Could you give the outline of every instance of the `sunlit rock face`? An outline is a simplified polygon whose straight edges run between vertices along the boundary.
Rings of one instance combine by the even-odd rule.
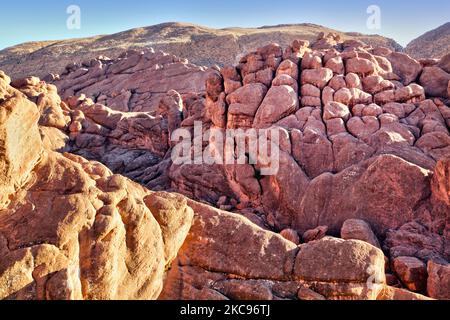
[[[0,120],[2,151],[0,155],[1,166],[0,247],[0,299],[157,299],[162,289],[165,271],[177,254],[191,226],[193,213],[185,198],[179,195],[162,193],[156,194],[121,176],[115,175],[105,166],[68,153],[63,154],[52,151],[43,146],[38,126],[39,108],[23,94],[9,85],[3,74],[0,80]]]

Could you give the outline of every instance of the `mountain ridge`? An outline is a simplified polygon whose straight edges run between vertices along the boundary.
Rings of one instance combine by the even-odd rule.
[[[423,59],[432,58],[439,59],[446,55],[450,53],[450,21],[436,28],[425,33],[412,41],[406,46],[405,51],[407,53],[414,56],[419,59]]]
[[[221,29],[216,29],[189,23],[168,22],[151,26],[131,29],[108,35],[99,35],[91,37],[60,40],[29,42],[0,50],[0,69],[16,78],[34,75],[45,77],[43,70],[50,73],[62,73],[66,65],[71,62],[80,63],[101,55],[115,58],[125,50],[152,47],[156,50],[161,50],[187,59],[194,64],[210,66],[215,65],[230,65],[236,63],[239,57],[246,52],[257,49],[266,43],[276,42],[283,46],[287,46],[295,39],[314,41],[320,33],[335,33],[339,35],[345,40],[353,39],[362,41],[374,46],[386,46],[395,50],[403,50],[401,46],[392,39],[385,38],[378,35],[365,35],[352,32],[343,32],[311,23],[289,24],[251,28],[230,27]]]

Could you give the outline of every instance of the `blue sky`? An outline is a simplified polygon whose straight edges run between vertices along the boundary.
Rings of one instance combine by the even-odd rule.
[[[232,26],[253,27],[278,24],[311,22],[344,31],[355,31],[365,33],[376,33],[393,38],[403,45],[420,35],[445,23],[450,21],[450,0],[405,1],[371,0],[322,1],[285,0],[281,1],[273,0],[221,0],[178,0],[160,1],[138,0],[90,0],[62,0],[2,1],[0,24],[0,49],[27,41],[54,40],[120,32],[128,29],[172,21],[189,22],[219,28]],[[68,30],[66,26],[67,15],[66,8],[73,4],[81,7],[81,30]],[[369,5],[378,5],[381,9],[381,30],[367,30],[366,23],[368,16],[366,10]]]

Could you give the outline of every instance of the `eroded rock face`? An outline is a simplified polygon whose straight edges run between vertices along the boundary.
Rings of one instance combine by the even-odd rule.
[[[4,179],[6,194],[4,208],[8,214],[0,215],[0,234],[19,240],[18,249],[30,248],[32,260],[41,259],[33,250],[35,245],[50,244],[63,253],[70,265],[84,272],[81,281],[61,274],[44,287],[54,296],[62,278],[78,280],[83,290],[64,292],[71,297],[91,298],[156,298],[162,285],[163,270],[175,259],[161,298],[202,299],[394,299],[422,297],[385,286],[385,257],[377,247],[382,247],[391,260],[402,257],[446,265],[449,259],[449,204],[448,169],[450,112],[445,95],[433,93],[416,83],[421,71],[413,58],[355,42],[343,42],[331,35],[322,37],[315,43],[295,42],[284,51],[277,44],[268,45],[243,57],[237,66],[204,70],[162,53],[130,52],[117,60],[96,59],[86,71],[73,67],[57,84],[66,98],[59,100],[55,89],[36,78],[15,82],[12,90],[6,76],[1,73],[0,102],[5,104],[18,95],[17,104],[28,105],[35,120],[24,119],[34,133],[40,131],[43,141],[25,138],[20,140],[39,151],[23,161],[27,166],[4,170],[15,179],[29,184],[11,183],[14,179]],[[169,138],[180,127],[193,134],[195,122],[200,122],[203,130],[279,128],[279,170],[273,175],[261,176],[262,164],[174,164],[171,158],[172,150],[180,143]],[[44,202],[42,193],[60,203],[48,222],[52,225],[26,234],[15,235],[17,221],[24,220],[26,209],[46,218],[50,201],[34,206],[33,198]],[[120,255],[130,256],[133,277],[122,276],[125,267],[112,258]],[[190,198],[152,192],[111,173],[121,174],[154,191],[176,191]],[[152,257],[141,252],[140,243],[153,243]],[[186,92],[184,84],[198,86],[201,77],[205,81],[204,88],[192,87],[193,93]],[[0,246],[9,255],[12,248],[7,237]],[[192,210],[197,215],[185,242]],[[134,288],[123,297],[117,291],[123,287]],[[33,214],[26,222],[31,226],[40,222]],[[440,77],[429,74],[430,83],[441,83]],[[164,77],[161,84],[149,79],[155,75]],[[127,93],[129,86],[138,84],[141,89]],[[402,271],[404,284],[414,283]],[[70,253],[83,250],[83,260]],[[5,275],[13,274],[13,266],[7,265]],[[343,240],[327,237],[339,235],[342,230]],[[5,113],[5,119],[13,119],[14,113]],[[115,107],[124,101],[130,108]],[[111,252],[112,243],[122,249]],[[195,199],[221,209],[199,204]],[[186,154],[197,152],[191,145]],[[49,150],[71,152],[62,155]],[[147,94],[158,87],[157,95]],[[61,181],[52,184],[47,177]]]
[[[353,218],[367,219],[378,235],[383,235],[389,229],[396,229],[420,216],[418,208],[423,201],[430,201],[431,192],[430,183],[436,162],[450,152],[448,128],[448,108],[440,99],[428,100],[425,89],[415,83],[422,69],[421,64],[405,54],[394,54],[388,50],[374,49],[356,43],[344,48],[337,46],[331,50],[302,47],[303,59],[297,61],[288,55],[281,57],[277,46],[269,46],[245,56],[237,68],[226,67],[222,73],[224,79],[247,78],[243,86],[226,95],[228,106],[228,128],[254,128],[274,126],[287,131],[280,150],[280,169],[277,175],[256,179],[251,168],[246,168],[246,189],[234,173],[225,180],[233,191],[226,194],[237,202],[237,208],[250,206],[259,212],[263,211],[267,225],[280,231],[291,227],[301,234],[310,229],[325,225],[334,233],[338,233],[345,220]],[[185,174],[175,176],[174,182],[185,187],[197,180]],[[299,108],[284,92],[274,93],[281,90],[296,92],[297,76],[299,83]],[[430,211],[431,216],[441,215],[442,207],[434,203]],[[218,199],[225,188],[213,186],[212,193],[218,196],[206,198]],[[257,76],[271,69],[273,81]],[[294,43],[288,51],[294,53]],[[210,173],[216,169],[204,167]],[[190,195],[199,192],[186,190]],[[255,90],[269,86],[268,90]],[[346,189],[346,196],[340,197]]]
[[[103,166],[72,156],[53,153],[47,155],[32,173],[38,180],[27,189],[23,189],[6,209],[1,210],[0,233],[5,241],[1,251],[3,257],[0,269],[1,299],[154,299],[160,295],[165,269],[176,254],[190,226],[192,210],[186,206],[186,200],[182,198],[156,197],[141,187],[113,174]],[[171,207],[171,212],[164,211],[155,205],[162,202]],[[9,285],[13,279],[15,285]]]
[[[208,115],[184,111],[182,126],[191,127],[193,119],[203,120],[206,127],[246,128],[271,125],[279,126],[288,130],[287,143],[283,153],[279,175],[258,181],[251,167],[241,170],[224,170],[219,165],[181,171],[172,165],[171,183],[180,191],[196,198],[216,202],[223,194],[242,206],[249,206],[249,199],[258,208],[260,203],[269,218],[271,211],[277,211],[273,225],[281,230],[288,227],[295,227],[300,233],[318,226],[316,215],[337,232],[347,218],[367,218],[379,234],[390,228],[397,228],[415,218],[414,207],[398,209],[398,204],[408,206],[411,201],[404,201],[407,194],[414,194],[415,204],[430,196],[429,182],[435,163],[449,152],[448,107],[439,100],[427,100],[423,88],[413,83],[405,87],[397,81],[408,76],[401,72],[403,65],[416,63],[405,55],[393,55],[389,58],[399,65],[397,75],[389,59],[385,59],[383,50],[368,51],[358,46],[351,50],[325,52],[304,48],[304,59],[296,63],[289,59],[282,61],[279,46],[268,46],[245,57],[237,68],[226,67],[221,71],[222,79],[215,74],[207,82],[208,89],[206,107],[213,103],[208,121]],[[361,186],[360,198],[355,194],[339,203],[338,193],[323,187],[332,178],[341,187],[348,174],[354,183],[359,178]],[[147,184],[152,176],[158,176],[165,169],[159,164],[167,147],[149,148],[159,150],[149,174],[144,174],[142,179],[134,172],[130,177],[153,188],[157,183]],[[328,71],[320,67],[332,57],[340,57],[345,65],[347,59],[354,68],[335,75],[329,81]],[[278,90],[295,91],[296,64],[301,82],[299,109],[291,96],[283,100],[281,94],[269,94]],[[317,207],[312,193],[317,193],[321,199],[330,199],[329,211],[340,206],[345,207],[337,220],[331,212],[331,222],[327,220],[327,208]],[[372,184],[374,189],[393,179],[399,182],[389,193],[384,189],[369,191],[364,187]],[[201,188],[193,185],[203,184],[203,179],[196,179],[193,174],[203,176],[218,176]],[[274,79],[271,89],[269,79],[256,76],[263,71],[272,79],[276,70],[277,77],[286,76],[285,80]],[[138,154],[120,163],[145,163],[133,159],[149,159]],[[373,208],[366,208],[366,195],[373,193]],[[373,66],[373,72],[367,72],[359,67],[362,62]],[[152,140],[158,140],[163,127],[148,136]],[[404,176],[416,176],[414,184],[402,182]],[[235,90],[221,84],[222,80],[236,83]],[[366,181],[366,177],[376,178],[365,171],[370,169],[378,177],[376,181]],[[195,106],[206,108],[203,99],[198,99]],[[399,209],[401,219],[387,213]],[[406,171],[401,174],[392,169],[394,164]],[[286,187],[292,179],[299,188]],[[100,143],[105,135],[101,133],[98,138]],[[317,78],[324,83],[315,86]],[[294,79],[294,83],[289,84],[288,78]],[[236,176],[246,171],[245,177]],[[245,76],[244,87],[240,82]],[[223,171],[229,172],[223,179]],[[278,190],[284,190],[282,198]],[[360,60],[351,60],[358,56]]]
[[[411,222],[403,226],[396,230],[392,230],[387,233],[387,237],[385,243],[385,248],[390,250],[390,257],[395,258],[401,256],[416,257],[426,262],[431,260],[439,262],[444,262],[449,259],[448,252],[448,236],[439,234],[439,232],[434,232],[430,230],[423,225],[417,222]]]
[[[0,74],[0,101],[1,105],[0,112],[0,202],[2,206],[8,204],[9,200],[9,196],[14,194],[21,187],[25,184],[30,177],[30,172],[40,159],[42,151],[42,144],[37,124],[40,115],[35,105],[31,102],[20,92],[9,86],[9,79],[4,74]]]
[[[63,98],[67,98],[82,93],[95,102],[103,104],[116,111],[139,111],[154,112],[158,106],[160,99],[170,90],[175,90],[182,94],[206,92],[205,82],[209,73],[204,68],[193,65],[184,60],[160,51],[156,53],[153,49],[131,50],[123,54],[114,60],[102,58],[94,59],[87,65],[77,65],[72,68],[67,68],[65,73],[58,78],[54,82]]]
[[[332,238],[328,238],[298,247],[293,243],[276,234],[261,229],[242,216],[220,211],[207,206],[190,202],[196,214],[195,222],[186,241],[169,273],[161,299],[204,299],[208,298],[254,300],[291,299],[297,298],[306,299],[305,291],[309,291],[308,297],[335,299],[376,299],[384,286],[384,256],[381,250],[359,241],[346,241]],[[246,243],[245,249],[240,245]]]
[[[2,195],[9,195],[8,202],[2,201],[0,208],[0,299],[47,299],[51,300],[84,299],[156,299],[161,292],[165,270],[176,256],[191,226],[193,211],[181,195],[155,194],[121,176],[115,175],[103,165],[69,154],[62,154],[43,148],[37,125],[39,118],[38,107],[0,78],[2,99],[0,103],[3,152],[0,158],[2,162]]]

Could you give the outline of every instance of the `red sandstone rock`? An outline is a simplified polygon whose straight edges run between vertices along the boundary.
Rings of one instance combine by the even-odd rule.
[[[391,90],[395,88],[393,83],[387,80],[380,76],[368,76],[370,77],[363,78],[362,81],[363,86],[364,90],[365,91],[371,94],[376,94],[383,91]]]
[[[354,219],[350,219],[345,222],[341,230],[341,238],[348,240],[361,240],[381,249],[380,243],[369,225],[365,221],[361,220]]]
[[[449,81],[447,90],[447,94],[449,98],[450,96],[450,79]]]
[[[188,63],[174,56],[161,52],[156,52],[152,50],[136,51],[131,50],[115,60],[96,59],[87,68],[81,67],[75,67],[53,83],[57,86],[62,97],[67,98],[82,93],[93,99],[101,92],[105,99],[101,102],[115,110],[126,111],[154,111],[157,107],[159,101],[168,90],[175,90],[183,95],[192,92],[205,92],[205,82],[209,74],[205,69]]]
[[[327,104],[324,109],[324,119],[325,121],[337,118],[341,118],[345,121],[347,121],[350,117],[350,112],[347,106],[341,103],[337,102],[332,102],[328,104]]]
[[[426,73],[424,89],[415,83],[422,67],[403,54],[373,50],[360,43],[332,44],[339,41],[325,35],[313,45],[318,51],[311,51],[305,43],[295,43],[283,53],[278,45],[270,45],[245,56],[238,67],[217,68],[208,71],[166,54],[150,52],[130,52],[115,60],[96,59],[83,66],[74,66],[56,82],[64,96],[74,96],[62,103],[55,89],[36,78],[28,78],[14,83],[31,101],[38,104],[40,115],[31,110],[34,121],[40,117],[40,132],[45,148],[68,151],[105,164],[112,170],[154,190],[176,191],[198,200],[242,213],[247,219],[192,202],[184,207],[182,198],[162,194],[157,196],[135,185],[125,187],[133,196],[122,196],[122,186],[111,192],[109,184],[118,184],[105,167],[68,155],[63,157],[45,150],[50,156],[41,165],[47,168],[64,168],[51,176],[58,177],[65,171],[75,181],[67,186],[76,193],[63,196],[91,199],[85,189],[78,191],[78,179],[70,171],[81,163],[80,184],[113,199],[111,207],[126,205],[126,212],[134,212],[142,201],[157,221],[148,237],[155,240],[161,250],[152,251],[159,267],[146,292],[136,293],[139,298],[156,297],[162,278],[160,270],[176,257],[161,298],[213,299],[296,299],[316,293],[328,299],[353,298],[376,298],[375,291],[368,290],[368,275],[358,278],[359,266],[366,264],[373,266],[373,256],[365,249],[342,242],[314,244],[327,233],[319,228],[304,236],[313,258],[325,262],[315,268],[315,277],[305,285],[303,277],[293,279],[291,272],[297,252],[297,235],[326,224],[332,234],[338,234],[347,219],[361,219],[369,223],[384,242],[383,247],[392,259],[408,256],[445,265],[449,258],[448,231],[449,193],[446,156],[450,149],[450,110],[441,99],[427,100],[435,87],[447,95],[448,81],[440,82],[440,74]],[[204,128],[246,128],[282,126],[280,168],[275,176],[260,177],[258,165],[174,165],[170,158],[169,134],[180,126],[192,131],[194,121],[202,121]],[[110,246],[104,250],[91,268],[96,270],[90,297],[121,297],[111,288],[109,296],[101,290],[110,287],[113,276],[103,269],[110,261]],[[11,169],[8,178],[0,177],[7,195],[14,194],[16,190],[30,192],[22,183],[22,176],[26,181],[38,158],[35,151],[23,156],[25,166]],[[78,293],[59,284],[74,279],[69,271],[57,269],[58,273],[45,283],[50,298],[72,298]],[[0,72],[0,103],[7,105],[11,101],[30,109],[25,96],[8,86],[10,79]],[[326,279],[321,276],[330,265],[330,251],[343,253],[349,264],[345,279],[335,276]],[[180,254],[175,253],[190,223],[178,220],[191,206],[197,214],[197,222]],[[424,297],[393,288],[377,289],[383,299],[420,299]],[[26,132],[31,120],[6,108],[0,122],[23,123]],[[31,128],[26,139],[20,139],[25,149],[43,150],[34,137],[38,131]],[[65,223],[60,223],[58,227],[42,228],[52,234],[66,235]],[[377,244],[367,228],[363,227],[363,236],[349,232],[353,236]],[[33,212],[62,216],[37,202],[38,206]],[[142,253],[128,249],[117,250],[117,255],[137,254],[140,258]],[[133,279],[123,279],[124,287],[142,279],[140,274]],[[118,233],[110,238],[114,243],[127,244]],[[161,109],[158,115],[131,111],[156,111],[157,106]],[[46,261],[47,255],[38,253],[35,261]],[[245,252],[232,248],[248,242]],[[120,220],[115,225],[119,229],[130,222]],[[5,233],[9,238],[16,237],[9,226]],[[57,192],[59,186],[45,187],[48,192]],[[361,257],[361,264],[351,259],[353,253]],[[0,239],[0,252],[5,252],[4,240]],[[15,150],[10,157],[20,158],[20,151]],[[280,236],[271,233],[268,228],[282,232]],[[4,196],[5,203],[18,199]],[[341,60],[352,67],[342,69]],[[14,130],[6,126],[6,137]],[[100,226],[108,225],[101,216]],[[80,212],[77,201],[73,211]],[[83,170],[90,176],[85,182]],[[297,65],[302,55],[302,69]],[[32,239],[39,230],[29,233]]]
[[[362,58],[355,57],[346,61],[346,71],[350,73],[354,73],[362,76],[363,77],[367,76],[372,75],[374,74],[376,70],[376,66],[369,60]]]
[[[9,86],[9,79],[4,76],[0,79],[0,101],[1,105],[0,112],[0,139],[1,143],[0,154],[0,166],[1,170],[0,181],[0,203],[2,208],[9,203],[13,194],[29,180],[31,171],[40,159],[42,151],[42,144],[37,124],[40,115],[36,106],[31,102],[21,93]]]
[[[307,52],[303,57],[301,64],[301,68],[302,70],[309,69],[318,69],[322,67],[322,59],[320,55],[311,53],[312,52]]]
[[[228,111],[228,128],[251,127],[253,124],[253,120],[259,107],[267,92],[267,89],[264,85],[256,83],[243,86],[231,94],[227,96],[227,102],[229,106]]]
[[[241,79],[241,77],[236,68],[231,66],[228,66],[221,69],[221,73],[223,77],[224,81],[224,89],[226,94],[230,94],[242,86]]]
[[[309,84],[306,84],[301,87],[301,92],[302,96],[308,96],[313,97],[320,98],[320,93],[321,95],[320,89],[313,85]]]
[[[345,72],[345,67],[343,61],[341,57],[335,57],[330,59],[326,62],[325,67],[330,69],[336,74],[344,74]]]
[[[303,237],[302,237],[304,242],[307,243],[314,241],[317,241],[323,239],[326,235],[328,231],[328,227],[326,226],[322,226],[315,229],[306,231],[303,235]]]
[[[429,296],[436,299],[445,300],[450,300],[450,267],[448,264],[444,265],[439,264],[432,261],[428,262],[428,280],[427,291]]]
[[[449,97],[447,91],[448,87],[448,83],[450,80],[450,74],[446,72],[440,68],[436,67],[426,67],[423,71],[419,81],[421,86],[423,86],[427,94],[427,95],[435,97],[445,97],[445,98]]]
[[[446,238],[429,230],[425,227],[416,222],[412,222],[404,225],[397,230],[390,230],[387,235],[384,245],[384,247],[390,251],[390,256],[394,258],[402,256],[413,256],[425,261],[434,260],[444,262],[448,256],[448,252],[446,250],[447,245],[445,244]]]
[[[293,114],[287,115],[284,119],[280,119],[277,123],[289,124],[287,128],[294,126],[301,131],[301,136],[298,143],[292,143],[292,153],[299,162],[305,168],[305,172],[312,177],[316,177],[323,172],[332,172],[335,170],[341,171],[346,168],[350,164],[357,164],[361,159],[365,160],[372,155],[375,149],[380,149],[395,143],[404,142],[410,145],[414,144],[415,136],[420,135],[420,130],[417,126],[423,126],[423,132],[428,132],[436,130],[445,130],[436,125],[440,120],[431,120],[427,122],[423,122],[425,118],[417,122],[408,120],[408,127],[404,124],[397,123],[401,119],[386,115],[380,115],[380,107],[376,106],[370,106],[354,108],[359,104],[355,104],[351,118],[347,124],[348,128],[339,123],[337,118],[334,128],[328,122],[326,127],[319,113],[312,113],[307,117],[301,119]],[[253,115],[248,115],[240,114],[242,108],[237,105],[231,109],[230,107],[228,126],[235,127],[249,127],[253,125]],[[359,90],[359,78],[352,74],[349,74],[341,79],[339,86],[351,86],[350,91],[350,104],[357,102],[363,97],[363,102],[367,103]],[[436,154],[437,150],[438,141],[445,141],[445,138],[434,139],[432,143],[430,138],[426,136],[420,139],[418,146],[421,146],[426,153],[432,154],[436,158],[440,156]],[[302,104],[322,107],[321,98],[318,94],[319,89],[308,84],[301,87],[305,93],[308,87],[315,88],[310,94],[313,96],[302,96]],[[417,158],[417,154],[409,150],[401,155],[412,161],[419,161],[420,166],[426,163],[427,168],[430,162],[424,158]],[[280,75],[280,78],[273,81],[274,86],[286,85],[294,86],[288,75]],[[396,96],[403,97],[401,94],[403,91],[392,90],[390,95],[386,101],[395,100]],[[411,112],[409,107],[408,111],[402,106],[402,110],[397,113],[397,107],[388,111],[399,115],[404,115]],[[238,81],[238,76],[231,69],[229,77]],[[294,216],[294,210],[288,212],[280,214],[280,216]],[[246,60],[255,61],[259,61],[257,54]],[[372,61],[373,57],[363,54],[360,56],[368,60]],[[348,130],[361,140],[351,138],[347,131]],[[185,173],[183,177],[191,179],[189,173]],[[324,57],[325,64],[333,55],[329,57]],[[224,186],[216,189],[226,190],[228,186]],[[255,103],[254,110],[259,108],[259,103]],[[255,69],[256,73],[265,69],[262,66],[261,69]],[[328,133],[333,137],[333,141],[329,141]],[[201,196],[202,188],[195,193]],[[351,140],[351,144],[344,147],[344,140],[348,144]],[[233,114],[234,110],[239,114],[235,117]],[[269,59],[261,56],[262,61]],[[253,195],[257,197],[258,192],[253,192]],[[442,138],[448,134],[442,132]],[[334,77],[330,84],[336,79],[340,78]],[[403,99],[410,98],[406,94]],[[86,139],[78,139],[81,141],[89,141]],[[324,159],[318,162],[317,158]],[[331,97],[336,94],[331,92]],[[319,145],[314,141],[320,141]],[[287,189],[288,194],[292,192]],[[331,99],[329,92],[328,99]],[[215,184],[208,184],[209,187]],[[352,155],[356,153],[356,158]],[[295,171],[300,170],[295,167]],[[214,170],[208,172],[212,174]],[[182,182],[185,186],[187,182]],[[284,200],[282,206],[285,207]],[[197,105],[201,106],[201,102]],[[220,174],[218,170],[217,176]],[[218,193],[218,197],[222,196]],[[267,208],[271,208],[270,204]]]
[[[295,230],[289,229],[284,229],[280,234],[282,237],[292,242],[297,245],[300,244],[300,238],[298,234]]]
[[[308,301],[322,301],[327,299],[324,296],[317,293],[310,289],[303,287],[299,290],[298,294],[298,298],[301,300]]]
[[[187,240],[180,252],[177,260],[169,272],[166,284],[161,299],[199,298],[203,290],[213,290],[229,298],[248,299],[265,299],[280,298],[289,292],[296,297],[305,298],[305,289],[298,291],[306,285],[317,293],[316,298],[320,295],[326,298],[340,298],[351,297],[359,299],[376,298],[383,287],[384,279],[384,258],[381,251],[361,242],[348,242],[332,239],[314,242],[303,246],[297,254],[296,245],[278,235],[261,230],[240,216],[224,212],[191,202],[190,204],[196,213],[195,221]],[[359,266],[357,270],[348,268],[338,270],[334,267],[345,263]],[[374,286],[368,286],[370,276],[379,272],[381,276],[372,278]],[[248,244],[239,250],[232,249],[243,242]],[[349,282],[353,283],[351,288],[345,285]],[[308,291],[308,297],[311,297],[312,291]],[[329,270],[337,270],[332,275]],[[356,263],[355,258],[361,263]],[[230,234],[230,230],[236,231]]]
[[[432,185],[433,195],[448,206],[450,205],[450,159],[446,158],[438,162],[435,169],[435,173],[433,177]]]
[[[297,94],[298,92],[298,84],[296,80],[290,76],[285,74],[280,74],[282,75],[278,75],[273,81],[271,85],[276,87],[285,85],[290,86]]]
[[[408,85],[416,80],[422,70],[421,64],[417,61],[410,57],[406,54],[397,52],[394,52],[385,57],[391,62],[393,69],[394,73],[396,73],[401,78],[403,85]]]
[[[321,89],[323,89],[331,79],[333,76],[333,71],[327,68],[317,68],[319,69],[305,70],[302,72],[301,81],[302,84],[311,84]]]
[[[346,241],[327,237],[320,241],[315,241],[305,245],[302,245],[296,259],[294,270],[294,276],[305,281],[314,281],[319,282],[311,289],[329,298],[337,298],[342,297],[336,290],[341,282],[346,283],[352,283],[347,288],[352,288],[359,297],[364,297],[376,299],[383,287],[386,281],[384,271],[384,255],[381,250],[360,241]],[[323,268],[326,264],[327,268]]]
[[[427,270],[426,266],[423,262],[416,258],[412,257],[399,257],[394,259],[393,264],[393,268],[396,273],[399,277],[403,284],[410,290],[414,292],[423,292],[426,288],[427,274]]]
[[[446,54],[448,55],[443,56],[439,62],[438,61],[438,66],[445,71],[445,72],[450,73],[450,54]]]
[[[296,80],[298,80],[299,74],[298,65],[289,60],[286,60],[282,62],[278,68],[277,72],[277,76],[284,74],[289,76]]]
[[[255,116],[254,127],[259,128],[264,128],[269,127],[283,118],[297,111],[299,104],[297,95],[293,88],[285,85],[280,86],[275,86],[270,89],[261,104]]]
[[[407,290],[397,288],[390,286],[386,286],[380,294],[377,300],[383,300],[406,301],[427,301],[434,300],[425,296],[411,292]]]

